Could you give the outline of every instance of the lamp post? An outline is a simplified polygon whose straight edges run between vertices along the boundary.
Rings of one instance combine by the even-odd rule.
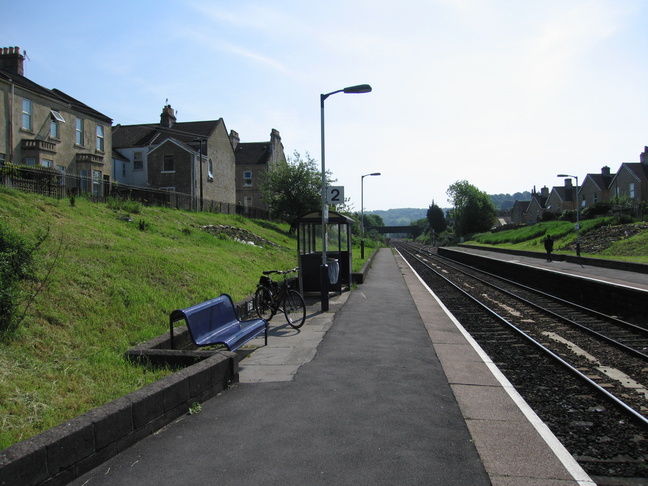
[[[322,221],[322,264],[320,270],[321,298],[321,310],[324,312],[329,310],[328,287],[329,285],[327,259],[326,253],[328,240],[327,232],[328,214],[325,158],[325,142],[324,101],[330,96],[342,92],[348,94],[354,94],[367,93],[372,91],[371,85],[365,84],[348,87],[325,94],[320,94],[321,130],[321,191],[322,209],[321,213]]]
[[[364,214],[363,191],[363,181],[365,177],[370,176],[380,176],[382,173],[376,172],[374,173],[366,174],[361,176],[361,258],[364,259],[365,255],[365,248],[364,227]]]
[[[577,176],[565,174],[558,174],[557,177],[568,178],[574,178],[576,181],[576,195],[575,199],[576,205],[576,213],[577,221],[576,226],[577,234],[576,253],[577,257],[580,257],[580,205],[578,201],[579,184]]]

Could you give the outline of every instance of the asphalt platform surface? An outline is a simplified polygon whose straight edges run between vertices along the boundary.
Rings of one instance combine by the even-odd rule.
[[[410,484],[479,486],[491,484],[425,327],[390,249],[379,251],[365,284],[345,295],[339,306],[333,296],[330,313],[313,312],[301,330],[287,329],[274,319],[271,323],[270,347],[260,348],[241,362],[241,382],[201,405],[202,412],[183,417],[70,484],[77,485],[204,485],[219,484],[256,485],[271,484],[406,485]]]

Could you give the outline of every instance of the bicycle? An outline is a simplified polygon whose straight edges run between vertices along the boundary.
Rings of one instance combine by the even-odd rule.
[[[306,316],[306,308],[304,300],[301,294],[296,290],[291,287],[290,280],[287,279],[288,274],[298,271],[298,267],[284,271],[271,270],[262,272],[254,297],[254,306],[256,311],[260,318],[270,321],[275,314],[280,311],[283,312],[289,325],[295,328],[299,328],[304,324]],[[278,274],[283,276],[283,281],[279,282],[273,281],[270,277],[271,274]]]

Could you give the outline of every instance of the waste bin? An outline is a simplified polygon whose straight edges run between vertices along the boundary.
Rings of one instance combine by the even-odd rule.
[[[329,279],[330,284],[337,284],[339,277],[340,270],[339,259],[327,258],[327,262]]]

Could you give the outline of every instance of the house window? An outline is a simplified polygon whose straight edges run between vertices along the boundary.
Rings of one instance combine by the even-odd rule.
[[[243,175],[243,186],[252,186],[252,171],[245,171]]]
[[[211,182],[213,181],[213,162],[211,158],[210,158],[208,162],[208,181]]]
[[[135,170],[143,170],[143,156],[142,152],[134,152],[134,156],[133,163],[134,163],[133,168]]]
[[[36,166],[36,159],[31,157],[29,157],[25,159],[25,165],[30,166]]]
[[[629,186],[629,197],[631,198],[635,198],[635,183],[630,183]]]
[[[83,146],[84,144],[84,120],[80,118],[77,118],[75,124],[75,141],[76,145]]]
[[[244,199],[243,204],[244,202],[244,207],[247,208],[252,206],[253,199],[252,196],[245,196]]]
[[[48,159],[42,159],[40,163],[42,165],[40,166],[51,168],[54,166],[53,161]]]
[[[101,171],[94,170],[93,173],[92,188],[93,186],[93,195],[98,196],[102,195],[101,194],[101,185],[102,175]]]
[[[60,127],[58,121],[54,119],[51,119],[50,124],[50,136],[51,138],[60,139]]]
[[[26,130],[32,131],[32,104],[31,100],[23,99],[22,108],[22,128]]]
[[[61,186],[65,185],[65,177],[66,169],[64,166],[58,165],[57,164],[56,169],[61,173],[60,184]]]
[[[126,163],[122,163],[122,177],[125,178],[126,178],[127,173],[126,168],[127,168]]]
[[[164,155],[162,172],[173,172],[175,171],[174,166],[174,162],[173,155]]]
[[[103,152],[104,150],[104,126],[100,125],[96,125],[96,146],[97,150]]]
[[[597,193],[593,193],[593,202],[596,204],[598,201],[598,197]]]
[[[88,192],[89,188],[89,175],[88,170],[83,169],[79,171],[80,181],[80,186],[81,192]]]

